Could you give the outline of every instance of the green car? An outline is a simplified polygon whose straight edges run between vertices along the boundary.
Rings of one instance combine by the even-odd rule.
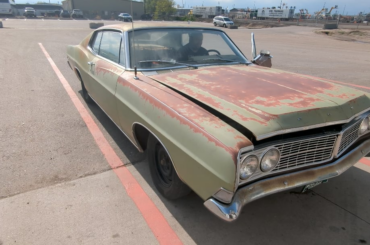
[[[84,100],[99,106],[141,152],[146,152],[152,177],[156,187],[165,198],[174,199],[184,196],[193,190],[205,201],[204,205],[217,216],[227,221],[233,221],[239,216],[243,205],[268,195],[298,187],[306,190],[341,174],[370,153],[370,94],[334,83],[325,79],[272,69],[270,52],[262,52],[257,56],[254,48],[253,60],[248,60],[228,36],[220,29],[200,27],[189,24],[158,22],[150,23],[144,22],[135,24],[135,29],[128,23],[103,27],[92,32],[78,45],[67,47],[68,63],[81,83]]]

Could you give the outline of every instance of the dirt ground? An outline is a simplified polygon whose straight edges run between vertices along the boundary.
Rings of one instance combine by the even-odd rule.
[[[370,43],[370,30],[347,29],[346,29],[340,29],[336,30],[322,30],[316,31],[316,33],[322,35],[326,35],[333,38],[337,40],[346,41],[358,42],[363,43]]]

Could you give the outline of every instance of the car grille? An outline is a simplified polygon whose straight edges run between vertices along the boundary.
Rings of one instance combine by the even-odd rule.
[[[360,125],[362,121],[361,120],[359,121],[345,130],[343,133],[341,141],[338,152],[338,156],[339,155],[345,151],[352,143],[357,140],[358,136],[358,132]]]
[[[331,160],[337,137],[337,135],[330,135],[328,136],[318,137],[304,140],[275,145],[275,147],[279,149],[281,153],[280,161],[273,171],[284,170],[288,168],[294,168],[294,167],[320,163],[326,161]]]

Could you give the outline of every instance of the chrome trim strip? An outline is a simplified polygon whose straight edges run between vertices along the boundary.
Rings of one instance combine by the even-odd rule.
[[[134,122],[131,127],[132,129],[133,134],[136,140],[136,134],[135,136],[134,129],[135,125],[139,125],[143,127],[149,131],[158,141],[163,147],[167,153],[170,159],[173,164],[172,164],[178,177],[179,177],[182,182],[186,184],[186,182],[182,179],[177,170],[170,154],[166,147],[158,137],[149,129],[144,125],[138,122]]]
[[[339,151],[342,144],[343,135],[349,130],[351,130],[357,123],[361,123],[359,122],[361,119],[361,121],[368,116],[369,116],[370,112],[364,114],[359,117],[359,120],[354,122],[350,125],[342,130],[340,136],[341,134],[341,140],[338,144],[338,150],[334,156],[336,157],[336,158],[340,156],[350,147],[361,137],[365,135],[366,133],[362,135],[357,135],[356,139],[355,139],[348,145],[343,150],[342,148],[340,153]]]
[[[241,155],[244,154],[245,154],[254,150],[254,145],[250,145],[252,146],[245,147],[239,150],[237,157],[237,161],[236,172],[234,184],[234,189],[233,191],[235,192],[239,186],[240,178],[240,173]]]
[[[275,136],[283,134],[291,133],[295,132],[308,130],[317,128],[329,126],[334,125],[343,124],[347,123],[351,121],[355,118],[364,113],[365,113],[370,110],[369,108],[366,109],[358,113],[350,118],[346,120],[337,121],[325,123],[302,127],[290,129],[280,130],[273,132],[256,136],[257,141],[269,138]]]
[[[203,203],[210,211],[220,218],[226,221],[231,222],[237,219],[239,216],[243,207],[247,204],[253,201],[264,197],[273,194],[309,184],[312,183],[329,179],[340,175],[351,167],[370,152],[370,140],[367,140],[357,147],[333,163],[327,165],[292,173],[278,176],[262,180],[244,187],[238,190],[235,195],[232,202],[229,204],[224,204],[219,202],[213,198],[207,200]]]

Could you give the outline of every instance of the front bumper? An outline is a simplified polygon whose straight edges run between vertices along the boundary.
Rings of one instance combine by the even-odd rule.
[[[240,214],[243,206],[255,200],[273,194],[309,184],[315,182],[326,180],[338,176],[347,170],[355,164],[362,158],[370,153],[370,139],[365,141],[355,148],[332,163],[327,165],[278,176],[262,180],[240,188],[235,194],[231,203],[227,204],[222,203],[213,198],[208,199],[204,204],[210,211],[222,219],[230,222],[236,220]]]

